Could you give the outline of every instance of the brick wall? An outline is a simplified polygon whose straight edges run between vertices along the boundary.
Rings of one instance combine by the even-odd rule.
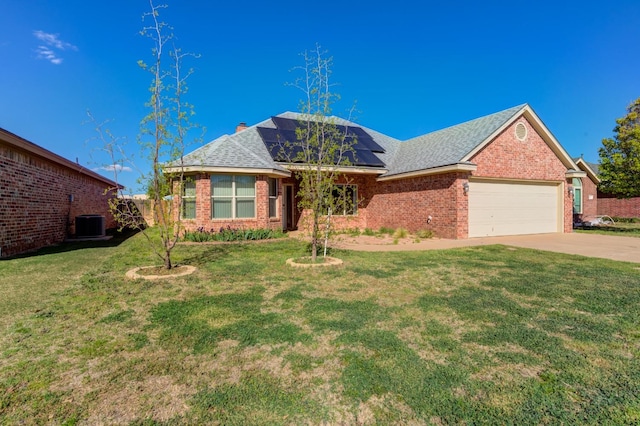
[[[183,219],[182,222],[184,229],[193,231],[201,227],[207,231],[217,231],[221,228],[231,227],[234,228],[257,229],[282,229],[281,209],[282,191],[282,184],[278,185],[277,215],[273,218],[269,218],[269,199],[268,176],[264,175],[256,175],[256,217],[251,219],[211,219],[211,183],[209,174],[204,173],[193,176],[196,184],[196,219]],[[180,197],[175,197],[174,210],[174,214],[178,213],[178,204],[180,201]]]
[[[581,179],[582,187],[582,214],[575,215],[577,219],[586,220],[584,219],[592,218],[598,215],[598,199],[597,186],[590,178],[586,177]]]
[[[473,176],[480,177],[491,177],[496,178],[553,181],[565,184],[562,189],[566,188],[568,183],[565,175],[567,169],[541,137],[524,117],[523,117],[517,120],[500,134],[489,144],[472,158],[471,162],[477,164],[477,170],[473,172]],[[573,215],[572,198],[567,191],[563,190],[562,194],[564,206],[564,232],[572,232],[573,222]],[[514,129],[518,122],[522,122],[527,127],[527,138],[522,142],[516,138]]]
[[[395,228],[402,227],[412,232],[424,229],[433,231],[436,236],[443,238],[466,238],[468,224],[467,217],[467,202],[462,190],[462,186],[468,175],[464,173],[448,173],[446,174],[417,177],[405,179],[378,182],[367,208],[368,227],[374,229],[385,227]]]
[[[613,217],[634,218],[640,218],[640,197],[635,197],[627,199],[619,199],[612,195],[608,194],[604,194],[599,192],[597,202],[597,215],[608,215]]]
[[[105,194],[108,185],[80,171],[71,169],[19,149],[0,141],[0,248],[2,257],[13,255],[61,242],[67,237],[75,233],[74,221],[76,216],[84,214],[97,214],[105,216],[107,228],[115,228],[115,222],[107,209],[109,195]],[[68,198],[73,194],[73,202]]]

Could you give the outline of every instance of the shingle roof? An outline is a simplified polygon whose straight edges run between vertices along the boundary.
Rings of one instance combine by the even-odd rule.
[[[390,176],[462,163],[467,155],[487,141],[489,137],[527,107],[527,103],[457,125],[410,139],[404,142],[341,118],[333,117],[336,124],[362,127],[386,152],[374,154],[386,165],[387,172],[382,176]],[[224,135],[194,151],[184,157],[184,165],[194,167],[265,169],[288,172],[284,166],[273,160],[258,131],[257,127],[277,128],[270,118],[232,135]],[[277,116],[282,118],[297,119],[302,117],[300,113],[286,112]]]
[[[416,171],[456,164],[460,163],[464,157],[485,141],[490,136],[518,113],[525,108],[527,104],[523,104],[489,115],[424,135],[413,138],[401,144],[391,163],[387,163],[389,171],[385,176],[389,176]]]
[[[183,158],[184,166],[191,166],[195,167],[202,166],[228,168],[271,169],[286,172],[284,168],[273,161],[259,135],[256,129],[257,125],[264,126],[268,126],[271,120],[266,121],[250,127],[240,132],[230,135],[224,135],[216,139],[188,154]]]
[[[268,119],[232,135],[224,135],[195,150],[184,157],[183,162],[184,167],[209,167],[232,168],[261,169],[269,169],[286,172],[288,171],[283,166],[273,160],[259,134],[257,127],[276,128],[272,120]],[[332,117],[336,124],[361,127],[380,145],[385,149],[385,153],[375,154],[387,165],[401,142],[398,140],[338,117]],[[302,114],[291,112],[286,112],[276,116],[284,118],[299,119]],[[177,166],[176,162],[172,164],[173,166]]]

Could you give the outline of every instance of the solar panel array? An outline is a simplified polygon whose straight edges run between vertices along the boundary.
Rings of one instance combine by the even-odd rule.
[[[257,129],[264,143],[273,159],[280,162],[301,162],[303,148],[298,138],[298,129],[303,132],[306,130],[307,123],[303,121],[279,117],[271,117],[276,129],[271,128],[259,127]],[[344,137],[345,145],[352,148],[344,154],[350,165],[372,167],[385,167],[385,165],[374,153],[385,153],[385,149],[378,145],[362,127],[338,125],[331,124],[330,131],[335,131],[336,139],[342,141]]]

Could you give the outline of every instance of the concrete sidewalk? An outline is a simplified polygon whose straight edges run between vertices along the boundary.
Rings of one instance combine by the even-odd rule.
[[[631,262],[640,263],[640,238],[578,233],[571,233],[565,234],[556,233],[548,234],[474,238],[462,240],[434,239],[427,239],[416,242],[409,239],[400,240],[399,244],[394,244],[392,240],[373,237],[348,237],[334,243],[333,247],[362,251],[406,251],[444,249],[497,244],[592,257]]]

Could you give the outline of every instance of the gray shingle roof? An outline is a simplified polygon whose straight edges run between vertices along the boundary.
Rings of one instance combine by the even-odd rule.
[[[489,115],[424,135],[413,138],[401,144],[391,163],[387,163],[389,171],[385,176],[389,176],[461,163],[464,157],[485,141],[491,135],[508,121],[525,108],[527,104],[523,104]]]
[[[184,157],[184,166],[191,167],[212,167],[258,169],[271,169],[286,172],[287,170],[281,165],[273,160],[261,138],[257,130],[258,127],[276,128],[271,118],[232,135],[224,135],[195,150]],[[386,150],[385,154],[376,154],[385,164],[389,163],[401,142],[398,140],[338,117],[332,117],[336,124],[356,126],[363,128],[380,145]],[[296,119],[300,118],[302,114],[291,112],[286,112],[278,115],[278,117]]]
[[[390,176],[461,163],[466,156],[484,142],[495,132],[524,109],[528,105],[524,104],[431,133],[410,139],[404,142],[339,117],[334,117],[336,124],[362,127],[380,146],[386,149],[384,153],[375,154],[386,166],[387,171],[383,176]],[[257,127],[276,128],[270,118],[232,135],[225,135],[218,138],[185,156],[184,161],[185,166],[197,167],[263,169],[268,169],[286,172],[286,168],[273,160],[259,134]],[[280,117],[294,119],[301,118],[301,113],[286,112],[278,115]]]
[[[184,158],[184,166],[191,166],[196,167],[200,166],[228,168],[269,169],[286,172],[286,169],[274,162],[269,154],[256,129],[257,126],[269,126],[270,120],[265,121],[250,127],[240,132],[230,135],[224,135],[216,139],[188,154]]]

